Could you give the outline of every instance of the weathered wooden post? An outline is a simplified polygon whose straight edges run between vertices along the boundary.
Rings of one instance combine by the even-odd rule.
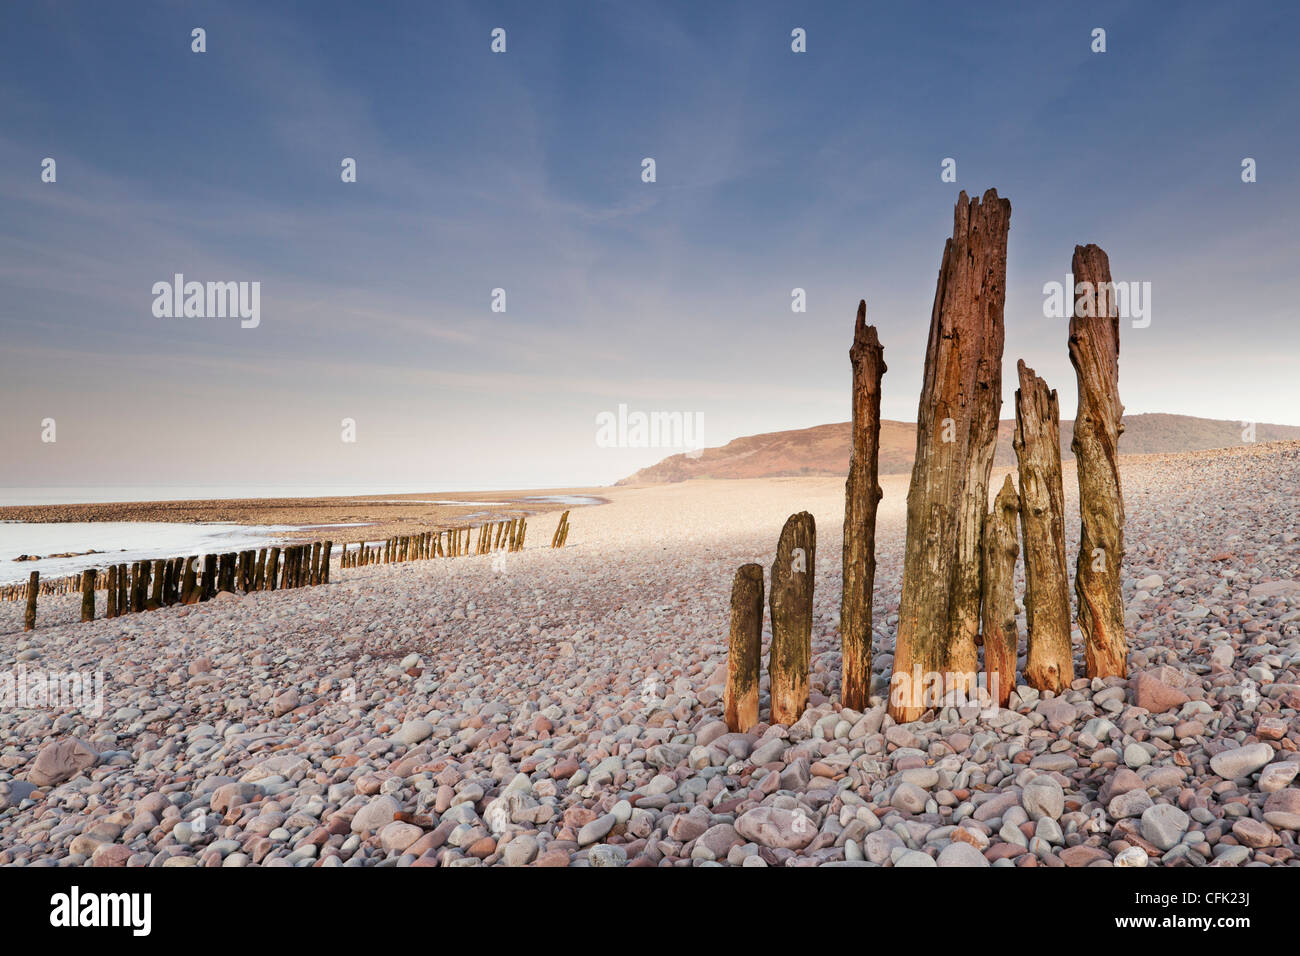
[[[132,569],[132,588],[131,605],[133,613],[142,613],[145,609],[145,605],[147,582],[148,562],[144,561],[133,562]]]
[[[991,511],[985,515],[982,532],[983,642],[987,692],[998,707],[1005,707],[1015,686],[1019,638],[1015,606],[1014,583],[1015,566],[1019,548],[1017,541],[1017,516],[1020,510],[1020,501],[1010,475],[1007,475]]]
[[[332,540],[327,540],[322,544],[319,576],[317,584],[328,584],[330,576],[330,556],[332,548]]]
[[[188,556],[183,560],[182,581],[180,589],[180,602],[187,606],[197,602],[200,596],[196,578],[197,574],[195,566],[198,556]]]
[[[232,552],[221,554],[219,561],[218,586],[219,590],[232,593],[235,591],[236,554]]]
[[[267,569],[265,583],[268,590],[276,590],[280,571],[280,560],[281,550],[279,546],[274,546],[269,549],[267,561]]]
[[[763,569],[759,564],[751,563],[740,567],[735,574],[731,596],[729,645],[727,667],[727,679],[724,695],[724,718],[730,732],[745,733],[759,721],[759,693],[761,662],[761,639],[764,591]]]
[[[26,599],[26,604],[24,620],[24,631],[30,631],[36,628],[37,603],[40,587],[40,576],[38,571],[31,571],[29,578]]]
[[[1097,245],[1075,246],[1072,267],[1077,298],[1070,322],[1069,352],[1078,382],[1078,407],[1071,445],[1077,461],[1081,523],[1080,546],[1076,567],[1075,588],[1078,600],[1078,621],[1084,638],[1087,677],[1127,677],[1127,645],[1121,584],[1125,515],[1117,460],[1119,435],[1123,434],[1122,409],[1118,389],[1119,320],[1108,256]]]
[[[117,576],[118,590],[117,612],[119,616],[128,613],[130,609],[129,600],[128,575],[128,569],[126,563],[118,564],[118,572]]]
[[[151,610],[156,610],[162,607],[162,592],[164,568],[164,561],[156,558],[152,563],[151,591],[146,601],[146,609]]]
[[[1061,469],[1058,395],[1021,360],[1017,365],[1020,387],[1016,393],[1016,427],[1012,444],[1017,456],[1020,487],[1020,518],[1025,568],[1025,606],[1027,626],[1027,653],[1024,679],[1030,686],[1059,694],[1068,688],[1074,677],[1065,540],[1065,509]]]
[[[107,579],[106,586],[106,605],[105,618],[114,618],[118,616],[118,600],[117,565],[110,565],[106,572]]]
[[[771,572],[770,611],[772,623],[772,637],[769,659],[769,675],[772,723],[793,724],[798,720],[808,703],[816,540],[815,521],[810,512],[801,512],[789,517],[781,533]]]
[[[310,576],[310,585],[318,585],[321,581],[321,556],[322,546],[321,542],[314,542],[312,546]]]
[[[200,600],[205,601],[211,600],[217,592],[218,588],[218,557],[214,554],[208,554],[203,557],[204,563],[203,567]]]
[[[83,573],[81,581],[82,604],[81,611],[81,622],[93,621],[95,616],[95,593],[96,569],[86,569]]]
[[[849,353],[852,370],[852,445],[846,491],[843,544],[843,587],[841,613],[841,698],[843,706],[863,712],[869,707],[872,648],[872,597],[875,569],[875,528],[878,505],[883,493],[878,483],[881,380],[887,369],[875,326],[867,326],[865,300],[859,302],[853,344]]]
[[[564,535],[567,530],[569,511],[565,510],[562,514],[557,525],[555,533],[553,535],[551,547],[556,548],[561,547]]]
[[[963,190],[955,209],[953,235],[945,247],[933,306],[918,417],[916,452],[908,498],[906,543],[889,712],[900,723],[916,720],[948,690],[972,691],[978,667],[976,640],[980,625],[981,571],[980,535],[988,503],[988,482],[995,450],[1001,399],[1001,361],[1003,353],[1006,255],[1011,204],[990,188],[981,199],[970,200]],[[928,690],[940,682],[936,701]]]

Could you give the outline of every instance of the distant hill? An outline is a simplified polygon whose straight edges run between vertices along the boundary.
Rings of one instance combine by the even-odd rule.
[[[721,447],[705,449],[696,459],[680,453],[633,474],[617,484],[662,484],[697,478],[745,478],[847,475],[849,457],[851,423],[845,422],[738,438]],[[1119,440],[1122,455],[1190,452],[1241,444],[1241,424],[1236,421],[1222,421],[1187,416],[1155,413],[1125,416],[1125,432]],[[915,424],[882,419],[880,443],[880,470],[883,475],[910,472],[915,449]],[[1255,441],[1300,440],[1300,426],[1257,424]],[[1001,420],[995,464],[1014,465],[1015,458],[1011,443],[1015,420]],[[1062,460],[1071,460],[1072,420],[1061,422]]]

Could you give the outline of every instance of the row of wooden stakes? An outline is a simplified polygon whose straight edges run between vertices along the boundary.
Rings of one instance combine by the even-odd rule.
[[[24,630],[35,629],[38,595],[82,593],[82,622],[95,620],[95,591],[107,591],[106,617],[210,600],[219,592],[247,592],[329,584],[333,541],[202,556],[200,571],[199,555],[111,565],[104,572],[91,568],[79,574],[43,581],[35,570],[26,583],[7,586],[0,593],[3,600],[26,600]],[[339,562],[340,569],[434,558],[522,551],[528,524],[523,516],[479,526],[429,531],[418,534],[392,537],[376,545],[363,542],[353,547],[343,544]],[[563,512],[551,547],[563,547],[569,531],[568,511]]]
[[[352,549],[345,547],[342,557],[342,567],[347,568],[367,566],[372,564],[397,563],[443,557],[490,554],[499,551],[515,552],[523,550],[527,529],[527,520],[523,516],[479,526],[422,532],[418,534],[392,537],[377,545],[363,543]],[[567,520],[567,510],[562,517],[562,523]]]
[[[181,604],[192,604],[210,600],[221,592],[274,590],[328,583],[332,540],[308,544],[205,555],[201,559],[197,555],[110,565],[103,573],[93,568],[83,571],[73,590],[82,594],[81,621],[95,620],[95,591],[106,591],[106,618]],[[42,593],[39,572],[33,571],[26,586],[25,631],[36,627],[37,596]]]

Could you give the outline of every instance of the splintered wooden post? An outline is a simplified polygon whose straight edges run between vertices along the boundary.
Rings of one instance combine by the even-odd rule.
[[[95,616],[95,591],[96,569],[88,569],[83,572],[81,583],[82,602],[81,613],[81,622],[93,621]]]
[[[1077,462],[1081,527],[1075,582],[1079,623],[1084,641],[1087,677],[1127,677],[1127,650],[1121,582],[1125,516],[1117,458],[1123,411],[1118,389],[1119,321],[1108,257],[1097,245],[1075,246],[1072,265],[1077,297],[1070,322],[1069,353],[1078,382],[1078,407],[1071,445]]]
[[[273,591],[277,589],[280,566],[281,547],[274,546],[269,549],[267,560],[266,589]]]
[[[970,200],[963,191],[955,208],[953,237],[946,242],[933,305],[918,413],[916,449],[907,504],[907,531],[889,710],[895,722],[917,721],[927,708],[940,705],[947,690],[969,693],[978,677],[977,637],[980,625],[981,528],[988,505],[988,482],[995,450],[1001,399],[1001,361],[1003,352],[1006,254],[1011,205],[991,188],[982,199]]]
[[[330,556],[332,548],[332,541],[327,540],[322,543],[319,579],[317,583],[324,584],[329,584],[330,568]]]
[[[797,722],[808,702],[816,539],[815,520],[808,511],[790,516],[782,530],[771,571],[770,612],[772,624],[772,636],[769,660],[769,676],[771,703],[771,722],[789,725]]]
[[[31,571],[29,578],[26,599],[26,605],[24,619],[24,631],[32,631],[36,626],[37,601],[40,590],[40,577],[38,571]]]
[[[730,732],[745,733],[758,722],[764,587],[763,569],[760,564],[750,563],[740,567],[735,574],[731,596],[729,646],[727,664],[727,678],[724,695],[724,719]]]
[[[252,589],[258,591],[263,590],[265,585],[265,576],[267,548],[262,548],[258,550],[253,576],[253,580]]]
[[[311,585],[317,585],[321,583],[321,560],[322,546],[321,542],[315,542],[312,546],[310,581]]]
[[[1015,606],[1014,583],[1015,568],[1019,547],[1017,541],[1017,518],[1021,503],[1009,474],[990,511],[985,515],[982,532],[983,642],[987,692],[998,707],[1006,707],[1015,684],[1019,638]]]
[[[841,697],[843,706],[863,712],[869,707],[872,648],[872,597],[875,569],[875,523],[882,491],[878,483],[881,379],[887,369],[875,326],[866,326],[866,307],[863,299],[858,307],[853,344],[849,353],[852,370],[852,445],[846,491],[843,544],[843,587],[841,613]]]
[[[242,551],[237,553],[235,578],[236,582],[236,590],[247,591],[245,585],[249,575],[248,564],[248,551]]]
[[[107,568],[106,577],[106,605],[105,618],[113,618],[118,617],[117,596],[117,565],[111,565]]]
[[[118,587],[118,594],[117,611],[119,616],[128,613],[130,609],[129,604],[128,571],[126,564],[118,564],[118,573],[117,577]]]
[[[1020,387],[1016,393],[1016,425],[1013,442],[1018,461],[1021,530],[1025,569],[1025,606],[1027,626],[1027,653],[1024,679],[1032,688],[1061,694],[1074,680],[1068,576],[1065,542],[1065,509],[1061,469],[1058,397],[1021,359],[1017,365]]]

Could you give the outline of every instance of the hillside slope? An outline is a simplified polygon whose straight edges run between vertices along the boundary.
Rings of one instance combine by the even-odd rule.
[[[696,478],[753,478],[810,475],[847,475],[850,445],[850,423],[842,422],[795,430],[773,432],[739,438],[723,446],[705,449],[696,459],[677,453],[620,481],[618,485],[671,483]],[[1241,423],[1159,413],[1125,416],[1126,429],[1120,440],[1120,454],[1166,454],[1242,445]],[[915,451],[915,424],[883,419],[880,440],[880,472],[885,475],[909,472]],[[1015,421],[1008,419],[1000,423],[995,465],[1010,465],[1016,463],[1011,441]],[[1256,442],[1300,439],[1300,426],[1261,424],[1256,426]],[[1071,460],[1072,419],[1061,423],[1062,459]]]

